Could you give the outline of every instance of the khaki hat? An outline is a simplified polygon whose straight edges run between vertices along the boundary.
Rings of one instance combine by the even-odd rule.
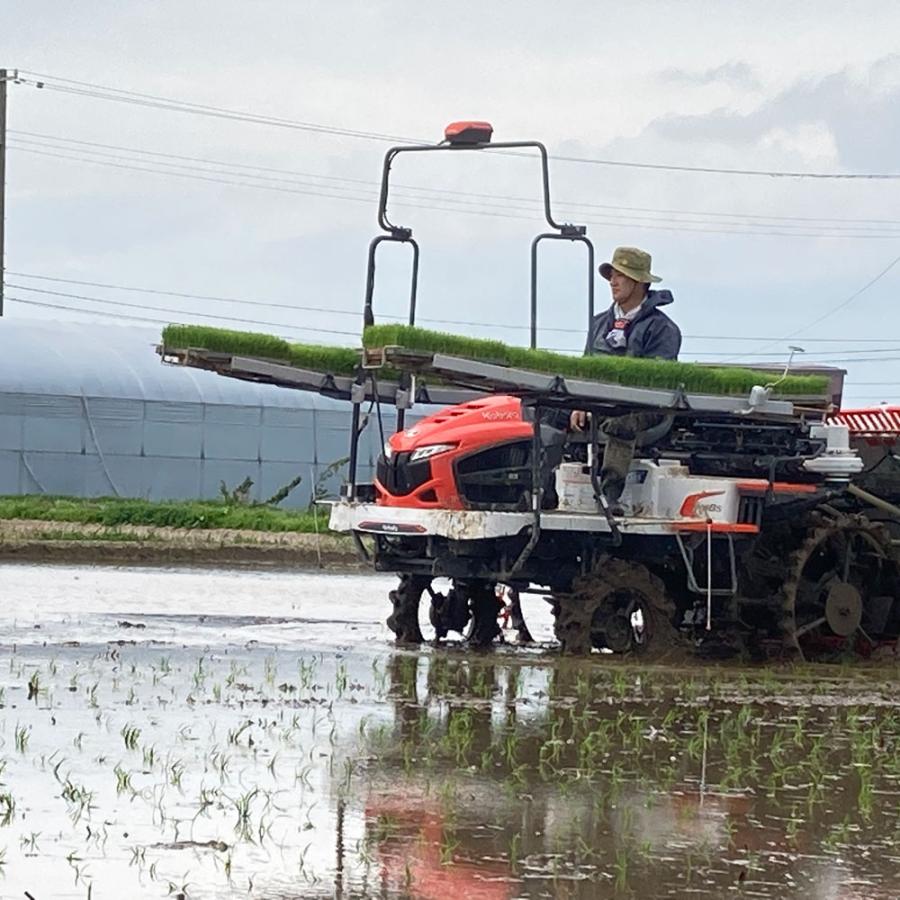
[[[654,283],[661,282],[661,278],[651,273],[651,255],[645,251],[634,247],[617,247],[614,252],[611,262],[601,264],[597,270],[606,281],[610,279],[612,270],[615,270],[640,283]]]

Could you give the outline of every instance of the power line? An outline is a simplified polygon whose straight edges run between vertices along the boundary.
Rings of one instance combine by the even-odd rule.
[[[60,310],[88,315],[147,322],[155,324],[169,324],[170,320],[166,318],[154,318],[116,312],[106,312],[102,310],[93,310],[42,301],[29,300],[24,298],[9,296],[8,300],[18,303],[36,307]],[[900,356],[888,357],[883,357],[872,358],[832,359],[826,361],[828,365],[843,363],[862,364],[892,362],[900,361]],[[279,325],[278,327],[286,327],[292,330],[319,331],[323,329],[309,328]],[[151,307],[149,311],[171,311],[164,308]],[[565,352],[576,352],[563,348],[547,348]],[[342,334],[358,337],[356,333],[344,332],[336,332]],[[192,317],[197,315],[208,317],[198,313],[191,313]],[[755,364],[749,361],[749,367]],[[177,310],[182,315],[184,310]],[[270,323],[255,323],[259,324],[272,324]],[[224,318],[212,316],[211,318]]]
[[[62,283],[149,294],[207,301],[226,302],[285,309],[293,311],[324,313],[331,315],[350,315],[358,318],[362,318],[362,310],[346,310],[323,307],[313,307],[279,302],[259,301],[240,298],[195,294],[173,291],[121,286],[113,284],[50,277],[18,272],[8,272],[13,276],[39,279]],[[422,317],[418,321],[449,325],[507,328],[518,330],[529,330],[531,326],[502,323],[479,322],[428,318]],[[69,297],[77,299],[97,300],[97,298],[36,288],[7,282],[7,286],[16,289],[35,293]],[[561,328],[549,328],[541,329],[547,331],[584,334],[585,329]],[[379,314],[379,318],[406,322],[408,317],[388,314]],[[112,303],[120,301],[104,300],[102,302]],[[347,334],[351,332],[337,332]]]
[[[42,133],[12,129],[8,131],[25,144],[73,152],[71,145],[81,148],[99,148],[85,151],[104,156],[111,155],[101,151],[113,150],[140,157],[144,156],[199,164],[203,167],[215,166],[246,171],[248,177],[263,178],[255,172],[287,176],[287,179],[273,178],[268,180],[293,182],[297,179],[309,179],[348,184],[376,191],[380,185],[372,180],[301,171],[168,153],[120,145],[81,140]],[[900,226],[900,220],[795,216],[701,210],[684,210],[626,206],[560,199],[555,202],[561,207],[569,209],[596,209],[630,213],[648,213],[659,216],[688,216],[715,219],[759,220],[758,222],[740,221],[732,224],[772,226],[773,223],[801,223],[794,227],[824,226],[848,228],[855,225],[873,227]],[[466,191],[398,183],[395,189],[452,197],[463,197],[481,200],[510,202],[542,207],[542,202],[539,198]]]
[[[621,167],[676,172],[776,178],[793,179],[841,180],[900,180],[900,173],[831,173],[710,167],[648,163],[559,155],[555,155],[551,158],[555,161],[614,167]]]
[[[148,309],[154,312],[166,312],[181,315],[187,314],[204,318],[248,324],[259,326],[267,326],[298,331],[308,331],[359,338],[360,332],[356,332],[308,326],[297,326],[285,323],[230,316],[222,314],[211,314],[175,308],[156,306],[148,307],[144,304],[131,303],[126,301],[112,300],[76,294],[46,290],[37,292],[50,296],[81,300],[111,306],[140,309]],[[35,290],[20,285],[7,284],[13,289]]]
[[[883,269],[860,288],[844,300],[839,303],[814,320],[779,339],[779,341],[785,341],[797,337],[807,330],[822,322],[850,304],[873,286],[893,269],[900,261],[900,254]]]
[[[8,271],[11,276],[55,283],[92,287],[128,292],[206,301],[224,302],[285,309],[292,311],[324,313],[332,315],[360,316],[362,311],[328,307],[318,307],[275,301],[208,294],[202,294],[105,282],[58,277],[19,271]],[[418,321],[423,322],[471,327],[492,327],[526,331],[530,329],[530,325],[519,325],[507,322],[497,322],[418,317]],[[714,334],[695,334],[685,333],[683,337],[690,340],[775,341],[773,337]],[[817,338],[805,339],[804,343],[840,344],[885,344],[886,338]],[[583,335],[585,328],[542,327],[541,332],[548,332]],[[10,287],[38,293],[49,293],[36,288],[6,283]],[[408,317],[379,313],[378,318],[406,321]],[[776,355],[783,351],[774,351],[763,355]]]
[[[126,314],[120,314],[99,310],[88,310],[57,304],[43,302],[10,296],[6,299],[16,303],[37,307],[53,309],[86,314],[86,315],[101,316],[118,319],[125,319],[133,321],[140,321],[160,325],[170,324],[167,319],[157,319]]]
[[[349,189],[341,188],[345,193],[304,188],[294,188],[219,177],[191,172],[118,162],[10,144],[8,148],[19,152],[125,170],[156,174],[239,187],[246,187],[278,193],[295,194],[360,203],[371,204],[374,192],[366,196],[355,196],[348,193]],[[631,220],[621,217],[603,219],[581,219],[584,224],[604,228],[620,228],[625,227],[646,230],[685,233],[730,234],[747,236],[811,238],[897,240],[900,236],[898,231],[860,233],[840,231],[805,231],[765,230],[752,228],[727,227],[717,224],[713,227],[694,227],[700,223],[676,222],[669,224]],[[540,217],[537,209],[517,212],[514,207],[495,206],[485,209],[460,208],[416,202],[416,198],[395,196],[397,204],[408,208],[444,212],[451,211],[465,214],[524,221],[531,221]],[[445,203],[459,204],[466,201],[445,199]],[[727,223],[750,226],[754,223]]]
[[[278,302],[260,301],[222,296],[195,294],[173,291],[121,286],[107,283],[102,283],[70,279],[52,278],[16,272],[7,273],[18,277],[35,278],[49,281],[156,295],[208,301],[236,303],[254,306],[260,306],[285,309],[297,312],[312,312],[333,315],[351,315],[362,319],[362,310],[345,310],[326,307],[318,307]],[[7,286],[15,289],[38,293],[52,294],[57,293],[62,296],[78,297],[79,295],[65,294],[7,282]],[[405,320],[405,317],[391,316],[399,320]]]
[[[20,69],[20,74],[31,75],[38,81],[20,77],[16,82],[36,88],[159,109],[324,134],[385,142],[428,143],[420,140],[378,132],[352,129],[318,123],[293,120],[149,94]],[[551,158],[555,161],[589,165],[675,172],[775,178],[831,180],[900,180],[900,173],[836,173],[749,169],[642,162],[554,154]]]
[[[802,358],[798,356],[799,363],[802,363],[803,359],[814,361],[824,360],[836,354],[842,356],[858,354],[893,353],[900,352],[900,345],[889,346],[889,347],[824,351],[819,351],[812,354],[805,354]],[[785,356],[786,350],[781,350],[761,353],[757,352],[743,353],[740,359],[747,359],[751,357],[772,357],[781,358]],[[696,352],[693,356],[712,357],[729,357],[735,355],[730,352]]]
[[[396,135],[295,120],[170,98],[33,72],[22,69],[19,74],[31,75],[40,80],[34,81],[20,77],[15,82],[40,89],[166,110],[251,123],[329,135],[395,143],[399,142],[420,143],[424,142]]]

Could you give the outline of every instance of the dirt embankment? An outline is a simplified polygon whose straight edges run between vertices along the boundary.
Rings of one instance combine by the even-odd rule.
[[[111,527],[78,523],[28,520],[0,520],[0,561],[119,564],[140,563],[150,564],[255,565],[318,567],[355,570],[365,568],[357,556],[352,540],[342,535],[275,532],[229,529],[210,530],[128,525]]]

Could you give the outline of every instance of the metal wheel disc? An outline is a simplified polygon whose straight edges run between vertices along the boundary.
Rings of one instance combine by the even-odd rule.
[[[863,606],[861,593],[854,585],[844,582],[836,582],[829,588],[825,603],[825,616],[829,627],[837,636],[846,637],[854,633],[859,627],[862,620]]]

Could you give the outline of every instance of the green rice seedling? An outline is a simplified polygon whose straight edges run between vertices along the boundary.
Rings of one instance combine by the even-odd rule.
[[[156,759],[155,745],[144,745],[142,749],[143,767],[145,771],[149,773],[153,770]]]
[[[31,726],[23,726],[17,723],[14,732],[14,745],[16,750],[21,754],[25,753],[29,742],[31,730]]]
[[[454,855],[461,843],[454,833],[451,829],[445,828],[442,834],[439,850],[441,865],[448,866],[452,864]]]
[[[623,849],[617,849],[613,869],[615,876],[615,888],[616,892],[624,892],[628,886],[629,860],[627,851]]]
[[[214,750],[210,758],[215,770],[219,773],[220,781],[225,782],[230,762],[230,757],[224,751]]]
[[[126,792],[133,792],[133,787],[131,781],[131,773],[120,764],[115,765],[114,772],[116,779],[116,792],[118,796]]]
[[[231,730],[228,733],[227,740],[229,744],[238,745],[241,737],[248,729],[252,727],[252,720],[245,720],[237,729]]]
[[[169,783],[180,791],[182,788],[182,781],[185,771],[185,766],[181,760],[176,760],[168,766],[169,779]]]
[[[250,839],[250,826],[252,814],[252,807],[253,801],[259,792],[258,788],[254,788],[253,790],[246,792],[235,799],[231,800],[237,816],[236,829],[241,836]]]
[[[126,750],[134,750],[138,749],[138,744],[142,730],[133,724],[127,724],[121,729],[120,733],[123,739]]]
[[[337,696],[342,697],[346,690],[348,683],[348,675],[346,663],[342,661],[337,665],[335,679],[335,687]]]
[[[337,374],[353,374],[359,365],[359,356],[355,349],[289,342],[275,336],[262,333],[245,332],[202,326],[172,324],[163,329],[162,342],[166,352],[184,351],[190,349],[198,349],[227,354],[261,358],[286,362],[297,367]]]
[[[0,827],[5,827],[10,825],[15,814],[16,804],[14,797],[9,791],[0,793]]]
[[[300,659],[298,662],[298,675],[301,687],[305,690],[309,690],[312,686],[316,671],[316,662],[314,657],[308,660]]]
[[[564,376],[586,378],[618,384],[675,390],[679,388],[697,392],[728,395],[748,393],[755,385],[773,382],[773,374],[736,367],[715,367],[664,360],[606,355],[575,357],[543,350],[534,350],[511,346],[499,341],[468,337],[401,325],[377,325],[366,328],[363,337],[364,346],[370,348],[393,346],[430,353],[439,353]],[[777,385],[780,395],[822,395],[828,388],[828,378],[816,376],[789,376]]]
[[[203,656],[200,656],[197,661],[197,666],[193,675],[192,680],[195,689],[202,690],[206,677],[206,673],[203,666],[204,660]]]
[[[77,824],[86,811],[89,815],[92,809],[93,793],[82,786],[76,785],[68,777],[63,785],[61,794],[62,798],[66,800],[70,807],[69,813],[73,823]]]
[[[25,853],[26,855],[35,856],[39,854],[38,839],[42,833],[38,832],[32,832],[28,835],[22,835],[20,838],[20,845]]]

